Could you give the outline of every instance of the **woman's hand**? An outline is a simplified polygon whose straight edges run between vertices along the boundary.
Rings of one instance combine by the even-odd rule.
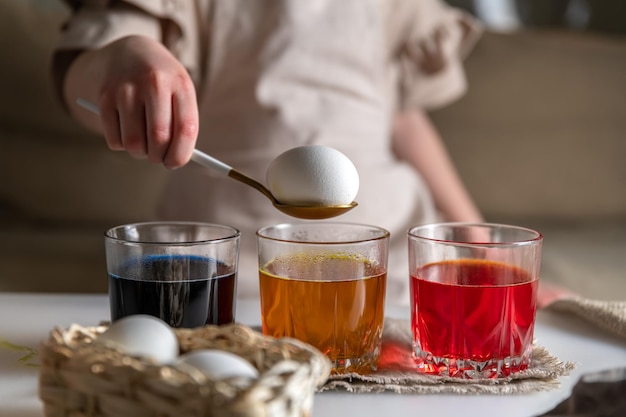
[[[195,146],[199,127],[198,110],[194,85],[186,69],[162,44],[146,37],[130,36],[111,43],[100,49],[83,53],[72,63],[65,78],[64,93],[67,103],[74,115],[86,125],[104,134],[107,145],[112,150],[125,151],[136,158],[147,158],[154,163],[160,163],[169,168],[177,168],[187,163]],[[96,118],[75,104],[78,97],[92,101],[100,107],[100,118]]]

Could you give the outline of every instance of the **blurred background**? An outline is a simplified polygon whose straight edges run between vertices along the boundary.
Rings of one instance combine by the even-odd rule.
[[[619,0],[449,0],[450,4],[467,10],[485,23],[485,33],[466,63],[469,91],[459,102],[431,113],[467,186],[488,220],[536,228],[545,234],[542,279],[556,283],[589,297],[603,299],[626,299],[626,42],[626,2]],[[108,150],[102,139],[84,131],[66,115],[52,93],[48,63],[60,28],[70,12],[60,0],[0,0],[0,144],[3,156],[0,171],[0,291],[106,292],[103,234],[106,229],[119,224],[153,219],[156,197],[168,173],[163,169]]]

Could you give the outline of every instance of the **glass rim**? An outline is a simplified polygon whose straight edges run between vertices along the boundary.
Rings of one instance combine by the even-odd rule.
[[[139,222],[124,224],[112,227],[105,231],[104,235],[105,239],[112,241],[129,244],[156,245],[181,246],[208,244],[214,244],[228,241],[236,239],[241,236],[240,230],[234,227],[226,225],[206,222],[186,221],[149,221],[147,222]],[[123,238],[115,236],[114,232],[118,230],[143,227],[149,227],[151,226],[192,226],[197,227],[210,228],[215,230],[220,229],[229,232],[223,234],[225,236],[208,239],[195,239],[183,241],[169,240],[145,240],[141,239],[133,240]]]
[[[265,233],[271,229],[280,229],[284,230],[289,228],[310,226],[314,223],[282,223],[263,227],[257,230],[256,237],[277,242],[302,244],[311,245],[345,245],[379,241],[389,238],[391,234],[388,230],[379,226],[361,223],[341,222],[323,222],[317,221],[313,224],[317,226],[327,227],[340,226],[347,226],[351,228],[365,230],[367,229],[379,232],[377,236],[358,239],[338,240],[334,240],[330,241],[326,240],[313,241],[303,240],[298,240],[271,236]]]
[[[435,243],[441,243],[455,245],[480,246],[490,245],[491,246],[507,246],[530,245],[542,242],[543,238],[543,233],[528,227],[514,225],[501,223],[485,222],[439,222],[413,226],[407,231],[407,235],[411,238],[418,239]],[[526,232],[535,237],[525,239],[521,239],[506,241],[470,241],[452,240],[430,237],[417,234],[418,231],[431,230],[444,227],[453,228],[468,228],[477,227],[493,229],[506,229]]]

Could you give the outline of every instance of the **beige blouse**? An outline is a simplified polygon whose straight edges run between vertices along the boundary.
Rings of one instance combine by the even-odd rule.
[[[264,183],[267,166],[278,154],[292,147],[307,144],[325,144],[344,152],[355,164],[360,175],[359,206],[344,216],[331,220],[374,224],[388,229],[392,236],[389,260],[388,299],[408,304],[408,270],[406,232],[411,225],[435,221],[437,214],[429,192],[418,173],[395,159],[390,148],[390,124],[393,113],[411,107],[430,109],[446,105],[463,94],[466,88],[462,62],[480,34],[480,27],[470,16],[437,0],[159,0],[129,0],[125,2],[101,0],[71,1],[76,11],[65,27],[58,50],[96,48],[128,34],[142,34],[163,42],[189,70],[196,84],[201,122],[197,147]],[[281,214],[257,191],[191,163],[172,172],[159,209],[163,219],[198,220],[231,225],[242,231],[238,296],[258,296],[256,229],[275,223],[301,221]]]

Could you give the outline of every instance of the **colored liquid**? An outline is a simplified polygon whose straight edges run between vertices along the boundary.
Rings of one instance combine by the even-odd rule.
[[[329,256],[318,264],[306,259],[274,260],[260,271],[260,287],[263,333],[276,337],[292,337],[311,344],[328,356],[333,364],[333,372],[367,372],[376,369],[383,327],[384,305],[386,282],[386,273],[369,263],[354,258]],[[346,276],[354,277],[354,270],[363,278],[344,280]]]
[[[209,324],[225,324],[234,322],[236,277],[227,266],[212,259],[189,256],[170,256],[164,255],[146,257],[140,262],[134,262],[124,266],[119,275],[109,275],[109,296],[112,321],[133,314],[149,314],[160,318],[173,327],[193,328]]]
[[[478,363],[516,358],[512,361],[501,362],[498,373],[505,374],[528,367],[532,342],[536,307],[536,294],[538,281],[524,270],[501,263],[481,260],[458,260],[428,264],[421,268],[411,278],[412,324],[418,360],[431,356],[435,358],[425,368],[426,372],[439,373],[437,362],[445,362],[451,358]],[[452,369],[450,373],[454,374],[457,370]]]

